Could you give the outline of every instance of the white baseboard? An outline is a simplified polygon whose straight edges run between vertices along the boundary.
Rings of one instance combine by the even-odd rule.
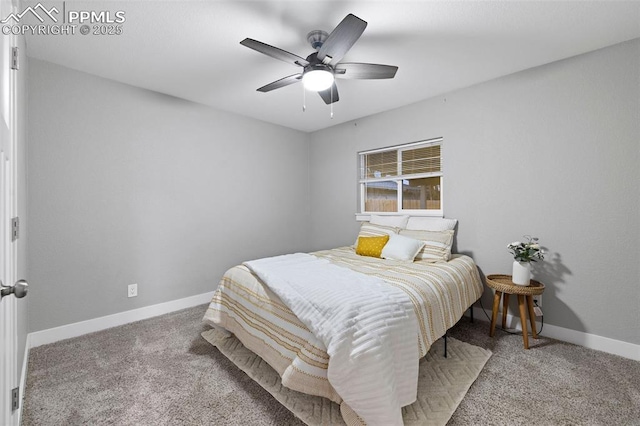
[[[27,337],[27,346],[23,363],[22,381],[26,376],[28,349],[35,347],[86,334],[157,316],[202,304],[208,303],[213,296],[213,291],[198,295],[128,311],[58,327],[31,333]],[[542,335],[548,337],[635,360],[640,362],[640,345],[556,326],[546,323]],[[507,315],[507,325],[512,328],[521,329],[519,317]],[[479,307],[474,307],[474,320],[487,321],[484,311]],[[489,316],[491,312],[486,312]]]
[[[31,348],[90,333],[161,315],[172,312],[210,302],[214,292],[210,292],[172,301],[149,306],[119,313],[84,321],[44,330],[31,333],[28,336],[29,347]]]
[[[545,323],[541,335],[544,336],[612,354],[638,361],[640,361],[640,345],[635,344],[592,334],[565,328]],[[520,320],[519,316],[514,316],[507,314],[507,327],[521,330]],[[478,307],[474,307],[474,320],[488,321],[482,308]],[[498,320],[498,327],[501,321],[501,313]],[[540,322],[536,322],[538,329],[540,329]],[[492,312],[486,312],[490,318]]]

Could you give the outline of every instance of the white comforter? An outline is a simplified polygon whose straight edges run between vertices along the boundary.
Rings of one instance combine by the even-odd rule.
[[[295,314],[325,345],[330,356],[327,373],[329,381],[347,404],[369,425],[403,425],[401,408],[416,401],[419,353],[417,320],[412,302],[405,292],[389,285],[379,278],[365,275],[336,265],[308,254],[299,253],[244,262]]]

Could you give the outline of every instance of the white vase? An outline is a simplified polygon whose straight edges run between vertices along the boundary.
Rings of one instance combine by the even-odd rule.
[[[526,286],[530,285],[531,271],[531,266],[530,262],[524,262],[514,261],[512,271],[512,282],[517,285]]]

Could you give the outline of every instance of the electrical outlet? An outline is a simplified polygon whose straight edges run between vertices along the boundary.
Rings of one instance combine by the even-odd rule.
[[[542,309],[540,307],[536,306],[534,308],[534,312],[537,318],[538,317],[542,317],[543,315]]]
[[[533,297],[532,301],[533,299],[534,306],[538,306],[538,307],[542,308],[542,295],[536,295],[531,297]]]
[[[136,297],[138,293],[137,290],[137,284],[131,284],[129,285],[128,286],[128,296],[129,298],[134,297]]]

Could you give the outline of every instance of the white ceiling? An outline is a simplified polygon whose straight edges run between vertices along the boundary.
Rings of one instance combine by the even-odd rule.
[[[67,0],[63,6],[68,10],[126,11],[122,35],[27,36],[27,52],[29,56],[124,83],[171,95],[232,112],[303,131],[312,131],[405,105],[477,83],[635,38],[640,37],[640,2],[586,1],[528,1],[365,1],[141,1],[79,2]],[[297,72],[301,69],[258,53],[239,44],[247,36],[304,57],[312,52],[305,35],[316,28],[329,32],[350,12],[369,22],[365,33],[342,60],[352,62],[366,62],[396,65],[399,69],[394,80],[338,80],[340,101],[333,105],[334,118],[330,119],[330,109],[315,93],[306,92],[306,112],[302,112],[303,90],[300,83],[266,93],[256,92],[258,87]],[[56,5],[61,9],[62,2],[41,1],[45,6]]]

